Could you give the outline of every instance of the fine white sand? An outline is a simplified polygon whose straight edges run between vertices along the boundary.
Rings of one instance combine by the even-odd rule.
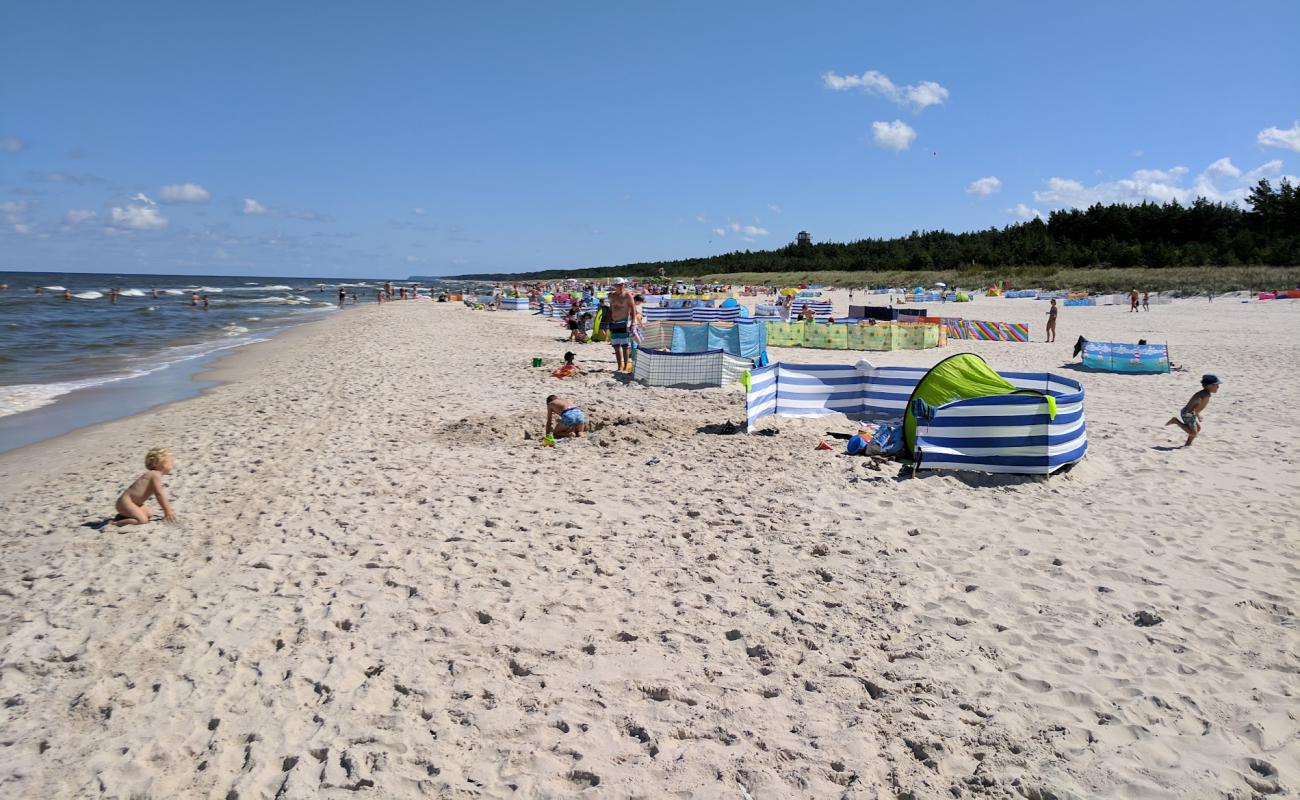
[[[650,390],[614,377],[608,346],[578,347],[589,374],[563,383],[548,376],[565,348],[557,322],[423,301],[351,310],[248,349],[222,366],[229,383],[194,399],[0,456],[0,795],[7,797],[854,797],[1251,797],[1300,789],[1300,564],[1296,550],[1300,365],[1296,303],[1183,300],[1137,316],[1111,307],[1061,310],[1060,344],[1041,344],[1045,302],[984,298],[943,312],[1032,323],[1035,343],[951,343],[944,350],[865,354],[873,363],[923,365],[968,348],[1004,370],[1057,370],[1086,384],[1090,453],[1080,465],[1049,480],[901,470],[812,448],[828,430],[851,431],[845,419],[775,420],[777,436],[718,435],[718,425],[743,419],[741,390]],[[151,446],[174,447],[179,467],[167,481],[181,524],[94,531]],[[1154,376],[1091,374],[1063,369],[1078,333],[1095,339],[1167,341],[1180,372]],[[544,396],[554,391],[582,404],[597,428],[587,440],[540,448]],[[1164,425],[1208,370],[1224,380],[1194,448]],[[773,349],[773,359],[849,363],[863,354]],[[1158,616],[1159,625],[1135,625],[1138,611]]]

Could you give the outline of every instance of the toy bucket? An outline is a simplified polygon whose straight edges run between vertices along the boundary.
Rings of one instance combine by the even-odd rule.
[[[543,366],[543,359],[539,357],[533,357],[532,360],[532,366],[536,368]]]

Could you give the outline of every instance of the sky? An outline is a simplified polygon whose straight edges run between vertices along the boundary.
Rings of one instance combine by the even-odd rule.
[[[1256,180],[1300,174],[1300,2],[969,3],[609,2],[504,3],[124,2],[9,4],[0,31],[0,270],[386,277],[591,267],[781,247],[807,229],[816,242],[899,236],[917,230],[989,228],[1096,202],[1239,200]]]

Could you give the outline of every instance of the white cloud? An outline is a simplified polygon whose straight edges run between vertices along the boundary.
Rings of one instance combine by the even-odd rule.
[[[900,152],[908,148],[917,135],[915,130],[899,119],[892,122],[885,122],[877,121],[872,123],[873,139],[878,146]]]
[[[841,76],[832,71],[822,75],[825,86],[837,92],[857,88],[868,94],[882,97],[900,106],[910,106],[918,112],[930,106],[944,103],[949,96],[949,91],[937,82],[931,81],[923,81],[917,84],[901,86],[897,85],[885,75],[875,70],[869,70],[860,75]]]
[[[243,204],[242,213],[246,215],[266,215],[270,213],[269,209],[254,199],[250,198],[243,198]]]
[[[167,185],[160,188],[159,196],[162,202],[178,204],[183,203],[207,203],[210,199],[210,193],[203,186],[193,183]]]
[[[1182,182],[1191,173],[1187,167],[1178,166],[1165,170],[1137,170],[1130,177],[1088,185],[1073,179],[1053,177],[1046,182],[1046,189],[1033,192],[1033,200],[1058,208],[1085,207],[1095,204],[1138,204],[1147,201],[1161,203],[1172,201],[1187,204],[1199,197],[1218,203],[1242,203],[1253,185],[1263,178],[1281,176],[1283,164],[1280,160],[1269,161],[1245,173],[1226,157],[1214,161],[1193,178],[1190,187]]]
[[[999,192],[1002,187],[1001,181],[995,176],[987,176],[976,180],[969,184],[966,190],[967,193],[984,197]]]
[[[0,152],[16,153],[25,149],[27,143],[23,140],[14,136],[4,136],[0,138]]]
[[[418,216],[425,216],[427,213],[427,209],[422,207],[417,207],[412,209],[412,213]]]
[[[98,215],[94,210],[75,209],[71,209],[66,212],[64,219],[65,224],[72,226],[78,225],[93,219]]]
[[[1282,148],[1300,152],[1300,121],[1297,121],[1290,129],[1280,129],[1276,127],[1270,127],[1258,132],[1257,141],[1261,146]]]
[[[768,204],[767,208],[775,214],[779,215],[783,213],[783,210],[781,206],[776,204]]]
[[[769,236],[771,231],[758,224],[743,224],[736,222],[728,222],[725,226],[712,228],[711,232],[718,237],[725,237],[729,232],[737,235],[746,241],[754,241],[754,237]],[[755,217],[755,223],[760,223],[759,219]]]
[[[1040,210],[1028,206],[1023,203],[1018,203],[1015,207],[1006,210],[1008,213],[1022,220],[1027,220],[1037,218],[1041,219],[1045,217]]]
[[[133,230],[157,230],[167,227],[169,221],[162,214],[158,208],[157,203],[142,193],[137,193],[127,205],[110,207],[110,218],[113,225],[119,228]]]
[[[703,223],[707,223],[708,220],[704,214],[697,214],[695,218],[696,218],[697,222]]]
[[[1234,178],[1240,177],[1242,173],[1239,168],[1232,164],[1230,158],[1224,157],[1212,163],[1205,169],[1205,174],[1210,175]]]

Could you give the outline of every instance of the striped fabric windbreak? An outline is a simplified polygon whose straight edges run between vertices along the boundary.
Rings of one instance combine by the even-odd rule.
[[[995,321],[969,320],[958,318],[942,318],[947,339],[959,339],[993,341],[1028,342],[1030,334],[1028,324]]]
[[[729,323],[648,322],[641,328],[637,346],[642,348],[683,353],[703,352],[718,349],[740,356],[752,359],[766,359],[766,327],[743,317]]]
[[[1083,457],[1087,449],[1083,388],[1077,381],[1048,373],[1000,373],[1016,388],[1052,395],[1054,404],[1035,394],[1009,394],[952,401],[936,408],[930,418],[918,421],[914,460],[920,468],[947,468],[1013,474],[1048,474]],[[752,372],[747,402],[747,429],[750,433],[763,418],[774,415],[805,416],[841,413],[876,419],[902,419],[916,385],[930,370],[906,367],[876,367],[864,360],[851,365],[801,365],[777,363]]]
[[[709,308],[705,307],[683,308],[643,308],[643,313],[647,321],[707,322],[728,322],[735,321],[740,318],[740,310],[739,306],[727,308]]]
[[[791,416],[806,416],[836,413],[857,414],[883,418],[901,418],[916,383],[928,372],[927,368],[899,367],[875,367],[865,359],[851,365],[816,365],[779,362],[752,372],[747,417],[749,430],[764,417],[776,414]]]
[[[833,303],[828,300],[822,300],[802,298],[797,298],[792,301],[791,319],[797,319],[802,313],[804,306],[810,306],[813,310],[816,321],[828,321],[831,317],[833,313]]]
[[[1088,448],[1084,410],[1084,390],[1078,382],[1048,373],[1001,373],[1003,377],[1018,388],[1052,395],[1055,409],[1041,395],[1011,394],[958,400],[938,407],[931,418],[917,422],[914,458],[920,469],[959,469],[1008,474],[1049,474],[1084,457]]]

